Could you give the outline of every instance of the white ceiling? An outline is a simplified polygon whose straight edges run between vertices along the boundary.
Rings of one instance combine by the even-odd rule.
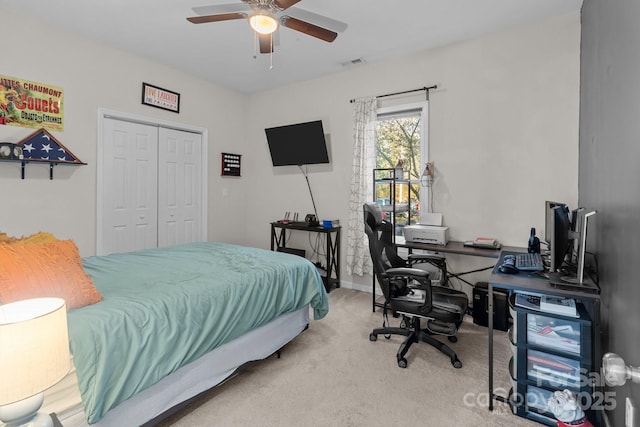
[[[296,7],[346,23],[349,27],[331,44],[287,28],[278,29],[279,42],[273,55],[255,54],[253,33],[245,20],[238,20],[194,25],[186,21],[185,17],[196,16],[191,7],[235,3],[239,0],[0,0],[0,9],[16,10],[103,42],[118,49],[140,55],[211,82],[245,93],[252,93],[345,70],[353,60],[362,59],[368,63],[449,44],[500,30],[579,11],[583,0],[301,0]],[[8,39],[19,42],[14,34]]]

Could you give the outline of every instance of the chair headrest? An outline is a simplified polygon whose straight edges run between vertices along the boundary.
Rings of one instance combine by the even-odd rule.
[[[370,227],[375,228],[379,225],[383,223],[383,217],[381,208],[378,204],[374,203],[365,203],[363,206],[364,215],[365,217],[365,221]]]

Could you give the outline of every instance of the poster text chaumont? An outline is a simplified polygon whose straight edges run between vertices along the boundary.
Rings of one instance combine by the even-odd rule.
[[[61,88],[44,83],[34,82],[19,78],[7,76],[0,74],[0,125],[8,125],[35,128],[44,128],[57,131],[62,131],[64,127],[63,118],[63,92]]]

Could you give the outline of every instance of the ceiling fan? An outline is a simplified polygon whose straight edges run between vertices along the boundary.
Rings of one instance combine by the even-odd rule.
[[[227,4],[195,7],[191,9],[199,16],[186,18],[190,22],[196,24],[243,19],[247,19],[251,28],[255,31],[259,41],[260,53],[273,53],[273,34],[281,25],[327,42],[333,42],[339,33],[347,29],[347,24],[318,14],[294,7],[291,7],[302,0],[241,0],[242,3]]]

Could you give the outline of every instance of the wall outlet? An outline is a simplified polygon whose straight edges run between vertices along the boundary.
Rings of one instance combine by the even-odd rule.
[[[635,427],[635,408],[630,398],[628,397],[627,396],[625,403],[625,427]]]

